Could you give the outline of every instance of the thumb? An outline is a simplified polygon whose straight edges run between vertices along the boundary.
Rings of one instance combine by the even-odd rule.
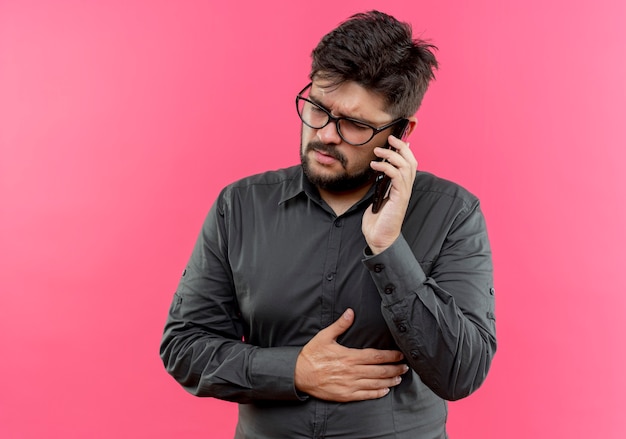
[[[342,334],[350,328],[354,321],[354,312],[352,309],[348,308],[337,320],[330,325],[324,330],[328,335],[334,339],[336,339]]]

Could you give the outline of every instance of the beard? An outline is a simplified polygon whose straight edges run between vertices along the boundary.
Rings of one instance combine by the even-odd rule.
[[[305,151],[301,145],[300,152],[301,163],[304,173],[312,184],[324,190],[331,192],[344,192],[354,190],[373,183],[376,173],[369,165],[369,164],[354,174],[348,174],[346,169],[347,165],[347,158],[333,147],[317,141],[312,141],[307,144]],[[307,155],[310,151],[317,150],[338,160],[341,164],[344,170],[343,172],[335,175],[325,175],[317,173],[311,168],[310,160]]]

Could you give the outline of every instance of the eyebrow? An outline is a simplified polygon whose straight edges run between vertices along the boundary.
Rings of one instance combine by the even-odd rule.
[[[377,128],[378,126],[382,126],[385,124],[379,125],[371,121],[354,117],[342,115],[336,116],[334,115],[332,116],[344,118],[350,120],[363,123],[372,127]],[[332,111],[325,106],[317,99],[309,93],[307,98],[311,101],[325,110],[332,115]]]

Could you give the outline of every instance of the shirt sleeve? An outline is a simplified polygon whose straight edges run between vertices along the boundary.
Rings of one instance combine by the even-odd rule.
[[[439,254],[427,276],[402,234],[390,248],[377,255],[365,257],[364,263],[370,272],[382,299],[381,307],[383,316],[397,344],[404,354],[411,368],[417,372],[423,382],[439,396],[448,400],[455,400],[468,396],[484,382],[496,349],[493,278],[491,252],[483,216],[477,200],[473,205],[462,210],[455,218],[444,240]]]
[[[271,400],[296,400],[301,399],[295,389],[294,377],[295,363],[301,347],[282,347],[262,348],[248,344],[243,339],[245,330],[237,302],[227,255],[228,242],[223,211],[218,201],[209,212],[173,298],[160,346],[160,355],[167,371],[189,392],[198,396],[208,396],[240,403],[248,403],[258,399]]]

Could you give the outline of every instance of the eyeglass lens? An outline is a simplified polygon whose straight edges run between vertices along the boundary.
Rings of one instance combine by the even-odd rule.
[[[336,121],[338,132],[345,142],[355,145],[360,145],[366,143],[372,138],[375,133],[374,128],[349,119],[341,118],[332,118],[328,111],[314,103],[304,98],[298,98],[298,112],[302,121],[311,128],[320,129],[324,127],[333,119]]]

